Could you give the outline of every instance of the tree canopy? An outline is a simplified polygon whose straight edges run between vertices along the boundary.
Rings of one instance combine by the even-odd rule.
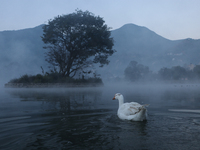
[[[161,78],[161,79],[166,80],[180,80],[184,78],[188,78],[191,71],[188,71],[184,68],[180,66],[175,66],[171,68],[161,68],[158,73]]]
[[[52,65],[54,69],[57,69],[59,73],[66,77],[73,77],[79,69],[83,69],[89,66],[94,63],[99,63],[101,67],[109,62],[107,58],[115,52],[112,48],[113,48],[113,39],[109,36],[111,35],[110,28],[106,25],[104,20],[100,17],[95,15],[88,11],[84,12],[78,9],[76,12],[66,15],[58,16],[53,19],[48,21],[48,24],[43,27],[43,32],[42,40],[46,45],[44,48],[48,49],[48,52],[46,54],[46,61]]]
[[[125,76],[125,78],[131,81],[136,81],[141,79],[145,76],[150,73],[149,69],[148,67],[141,64],[139,64],[135,61],[131,61],[128,66],[125,70],[124,72]]]

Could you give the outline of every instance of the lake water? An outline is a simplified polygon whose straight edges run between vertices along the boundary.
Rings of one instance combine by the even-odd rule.
[[[130,150],[134,149],[153,150],[157,149],[161,150],[185,150],[200,150],[200,85],[173,85],[160,86],[145,85],[125,86],[117,85],[94,88],[74,88],[70,89],[66,88],[54,89],[1,89],[0,106],[0,149],[22,149],[29,150],[39,149],[50,150],[79,149],[83,150],[94,149],[123,149]],[[151,104],[148,108],[148,120],[144,122],[137,122],[123,121],[117,118],[118,101],[113,101],[112,98],[116,92],[123,93],[126,102],[134,101],[143,104]]]

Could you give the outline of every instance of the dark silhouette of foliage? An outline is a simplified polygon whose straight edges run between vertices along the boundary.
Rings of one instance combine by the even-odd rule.
[[[161,79],[166,80],[180,80],[184,78],[187,78],[188,76],[186,69],[180,66],[175,66],[170,69],[171,68],[161,68],[158,73],[161,78]]]
[[[150,71],[148,67],[141,64],[139,64],[135,61],[131,61],[128,66],[125,70],[124,72],[125,74],[125,79],[126,79],[133,82],[134,81],[158,81],[156,80],[163,81],[186,81],[199,80],[200,78],[200,65],[196,65],[193,69],[192,71],[190,68],[190,70],[180,66],[176,66],[169,68],[164,67],[159,70],[158,73],[152,73],[152,71]]]
[[[97,77],[91,78],[91,77],[87,79],[75,79],[70,77],[66,78],[67,77],[63,77],[58,73],[53,72],[51,73],[47,73],[44,75],[39,74],[35,75],[27,75],[27,74],[22,76],[19,78],[13,79],[8,82],[11,83],[70,83],[74,84],[79,83],[94,83],[103,84],[102,80],[100,80],[102,79]]]
[[[128,66],[125,70],[124,72],[125,74],[125,78],[128,80],[132,81],[136,81],[142,79],[144,79],[146,75],[150,72],[148,67],[141,64],[139,64],[135,61],[131,61]]]
[[[200,65],[196,65],[193,69],[193,75],[195,78],[200,79]]]
[[[178,80],[182,79],[187,78],[187,74],[186,69],[180,66],[176,66],[171,68],[172,72],[172,77],[174,80]]]
[[[43,27],[43,31],[44,33],[42,37],[43,42],[47,45],[45,48],[49,50],[46,54],[46,61],[51,64],[53,68],[57,68],[58,72],[63,77],[74,77],[78,70],[85,68],[89,66],[94,63],[99,63],[101,67],[109,62],[107,58],[114,53],[113,46],[113,40],[110,36],[111,34],[110,30],[107,26],[102,18],[98,16],[93,16],[95,15],[88,11],[84,11],[78,10],[75,12],[67,15],[57,16],[53,20],[49,20],[48,24]]]
[[[158,73],[161,78],[161,79],[166,80],[171,80],[172,79],[171,74],[172,74],[171,71],[172,73],[171,69],[167,68],[163,67],[165,68],[161,68]]]

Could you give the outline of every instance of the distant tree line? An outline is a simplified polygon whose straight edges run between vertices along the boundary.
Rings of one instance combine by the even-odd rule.
[[[200,78],[200,65],[196,65],[193,69],[190,70],[180,66],[176,66],[169,68],[165,68],[167,67],[161,68],[158,72],[159,78],[163,80],[199,80]]]
[[[200,65],[196,65],[193,69],[189,69],[179,66],[175,66],[170,68],[164,67],[160,69],[157,73],[153,73],[153,72],[149,70],[149,67],[139,64],[135,61],[131,61],[127,67],[124,72],[125,78],[125,79],[133,82],[136,81],[153,81],[157,80],[172,81],[189,80],[189,81],[194,80],[200,80]]]

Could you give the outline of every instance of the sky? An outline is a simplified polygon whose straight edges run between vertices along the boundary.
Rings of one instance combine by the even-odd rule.
[[[0,17],[1,21],[0,26],[0,31],[11,30],[16,30],[28,28],[32,28],[42,24],[47,24],[49,19],[53,19],[55,16],[72,13],[77,9],[85,11],[87,10],[91,12],[96,16],[102,17],[107,25],[113,29],[111,30],[117,29],[124,25],[124,24],[131,23],[141,26],[147,27],[147,28],[168,39],[173,40],[186,39],[184,38],[200,39],[200,21],[199,17],[200,13],[200,0],[0,0],[1,3],[0,8]]]

